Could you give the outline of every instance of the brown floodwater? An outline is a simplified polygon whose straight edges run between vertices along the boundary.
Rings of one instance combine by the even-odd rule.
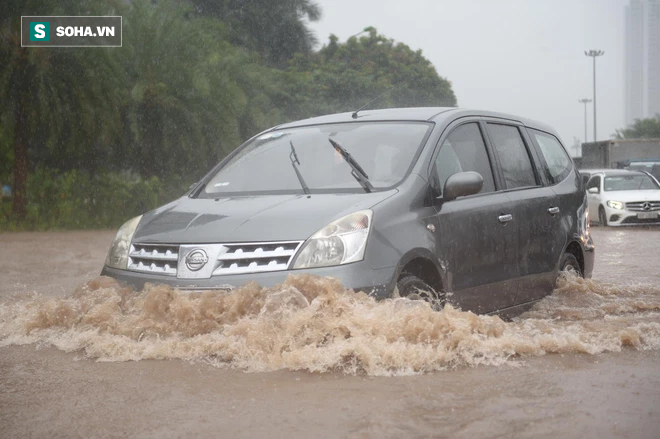
[[[336,280],[293,275],[281,286],[264,290],[254,283],[230,292],[184,293],[158,284],[137,292],[119,285],[113,279],[97,277],[113,232],[21,233],[0,235],[0,437],[169,436],[380,437],[552,437],[660,437],[660,229],[593,229],[598,256],[593,279],[563,278],[554,293],[511,322],[495,316],[479,316],[448,307],[438,313],[422,302],[396,299],[377,302],[363,294],[346,291]]]

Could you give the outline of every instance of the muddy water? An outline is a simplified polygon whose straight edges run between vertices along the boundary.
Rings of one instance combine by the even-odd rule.
[[[112,233],[0,234],[0,436],[183,435],[225,433],[232,436],[437,436],[589,436],[593,433],[654,438],[660,429],[660,249],[660,230],[621,230],[594,230],[599,258],[593,280],[563,279],[555,293],[512,322],[451,309],[434,312],[425,304],[402,299],[380,302],[345,290],[334,280],[292,276],[283,286],[266,290],[252,284],[231,293],[183,293],[158,285],[137,293],[96,275]]]

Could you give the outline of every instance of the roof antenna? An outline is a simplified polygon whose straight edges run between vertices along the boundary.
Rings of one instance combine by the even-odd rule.
[[[364,109],[377,101],[382,97],[388,93],[389,93],[400,86],[405,84],[409,81],[408,80],[404,80],[395,85],[364,105],[354,112],[353,111],[352,116],[353,120],[358,118],[358,113]]]

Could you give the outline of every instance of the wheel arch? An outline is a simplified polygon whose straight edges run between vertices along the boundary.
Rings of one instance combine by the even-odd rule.
[[[437,291],[446,291],[445,286],[447,286],[445,272],[440,263],[430,250],[419,248],[408,252],[401,258],[395,275],[393,281],[394,286],[404,272],[415,275],[427,283]]]

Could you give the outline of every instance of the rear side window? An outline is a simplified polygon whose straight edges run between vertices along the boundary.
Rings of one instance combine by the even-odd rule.
[[[481,131],[477,123],[467,123],[456,128],[452,131],[443,143],[435,160],[434,173],[435,185],[441,193],[448,178],[455,173],[469,171],[477,172],[483,176],[484,184],[480,193],[493,192],[495,189],[492,170]]]
[[[546,164],[543,170],[551,184],[556,184],[562,181],[569,175],[572,168],[571,161],[561,144],[554,136],[532,129],[530,131],[533,135],[545,160]]]
[[[512,189],[526,187],[537,186],[536,180],[529,154],[521,136],[519,129],[514,126],[498,124],[488,123],[488,130],[498,155],[504,178],[507,189]]]

